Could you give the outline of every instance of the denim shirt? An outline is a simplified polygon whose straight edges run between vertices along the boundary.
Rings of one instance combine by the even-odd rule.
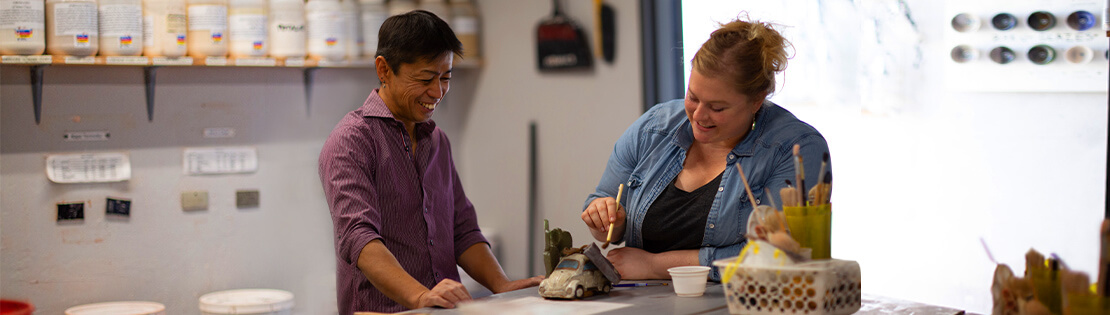
[[[728,165],[723,173],[720,186],[710,209],[698,255],[700,265],[711,266],[714,260],[737,256],[746,242],[747,221],[752,209],[735,164],[741,163],[758,205],[768,202],[765,189],[769,190],[776,208],[781,209],[780,189],[786,187],[785,180],[795,181],[792,149],[794,144],[800,144],[800,153],[803,159],[807,189],[816,184],[823,153],[828,152],[828,146],[822,135],[810,125],[797,119],[792,113],[769,101],[765,101],[757,115],[754,129],[732,149],[727,158]],[[649,110],[627,129],[617,141],[596,191],[588,196],[584,209],[595,199],[601,197],[615,197],[620,183],[626,185],[622,202],[627,214],[623,240],[626,246],[643,249],[642,225],[649,207],[682,170],[687,151],[693,140],[691,124],[685,112],[683,98],[659,104]],[[715,281],[720,281],[720,272],[714,268],[709,277]],[[831,172],[831,163],[825,170]]]

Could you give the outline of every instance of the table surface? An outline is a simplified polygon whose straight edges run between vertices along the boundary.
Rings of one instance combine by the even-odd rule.
[[[535,287],[497,294],[478,299],[473,302],[462,304],[456,309],[425,308],[410,311],[403,314],[434,314],[438,315],[459,314],[534,314],[538,315],[557,314],[631,314],[635,315],[654,314],[728,314],[728,309],[722,284],[709,282],[704,295],[697,297],[678,297],[671,286],[629,287],[613,288],[609,294],[592,296],[579,300],[545,300],[540,297]],[[965,311],[950,308],[865,294],[862,297],[862,308],[855,314],[887,314],[962,315]],[[669,283],[669,281],[635,281],[633,282]]]

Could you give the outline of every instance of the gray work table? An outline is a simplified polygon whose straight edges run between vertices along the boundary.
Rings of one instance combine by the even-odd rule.
[[[575,306],[580,307],[592,302],[627,304],[627,306],[599,313],[600,314],[632,314],[636,315],[655,314],[729,314],[722,284],[709,282],[705,294],[699,297],[678,297],[671,286],[631,287],[616,287],[607,295],[598,295],[579,300],[553,300],[539,301],[538,291],[535,287],[497,294],[481,298],[455,309],[426,308],[410,311],[404,314],[428,314],[443,315],[454,314],[529,313],[538,315],[547,314],[576,314],[582,312],[572,310]],[[858,314],[893,314],[956,315],[965,314],[962,310],[865,294],[862,298],[862,306]],[[550,303],[539,309],[512,309],[513,301],[531,301],[537,303]],[[649,282],[670,282],[668,281],[645,281]],[[568,308],[551,307],[560,305]]]

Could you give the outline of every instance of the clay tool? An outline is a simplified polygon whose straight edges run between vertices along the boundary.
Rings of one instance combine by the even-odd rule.
[[[737,162],[736,165],[743,184],[749,200],[752,206],[753,212],[757,207],[754,195],[752,192],[748,182],[739,162]]]
[[[765,196],[767,197],[771,207],[779,211],[782,211],[782,208],[777,207],[772,197],[771,193],[769,189],[765,187]]]
[[[823,181],[829,160],[829,152],[823,152],[822,159],[817,179],[817,185],[814,186],[817,190],[813,199],[813,202],[819,205],[825,203],[823,197],[827,189],[827,185],[824,185]]]
[[[800,154],[800,145],[796,143],[793,147],[794,164],[795,172],[795,177],[797,185],[797,190],[798,200],[801,206],[806,206],[806,198],[805,194],[807,193],[806,187],[804,181],[804,175],[803,160]]]
[[[765,196],[769,201],[771,205],[772,209],[774,209],[782,214],[782,218],[780,226],[783,230],[787,232],[788,235],[792,235],[787,223],[786,222],[786,217],[783,210],[780,208],[778,208],[774,202],[773,198],[769,189],[765,187]]]
[[[593,263],[604,276],[608,280],[613,284],[618,284],[621,280],[621,275],[595,244],[591,243],[582,251],[583,255],[590,259]]]
[[[612,240],[613,230],[615,227],[615,221],[611,221],[606,241],[600,248],[605,249],[610,244]],[[620,203],[623,191],[624,185],[620,184],[618,191],[618,194],[616,198],[616,207],[618,211],[620,207]]]
[[[662,286],[667,286],[670,284],[666,283],[624,283],[622,284],[617,284],[612,286],[615,287],[641,287]]]

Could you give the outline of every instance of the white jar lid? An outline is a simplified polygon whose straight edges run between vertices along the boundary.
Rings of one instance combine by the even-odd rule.
[[[294,305],[294,295],[288,291],[269,289],[241,289],[209,293],[199,297],[199,307],[202,312],[220,314],[251,314],[264,313],[291,309]]]
[[[125,301],[123,302],[110,302],[98,303],[75,306],[64,311],[65,315],[164,315],[165,307],[162,303],[139,301]]]

